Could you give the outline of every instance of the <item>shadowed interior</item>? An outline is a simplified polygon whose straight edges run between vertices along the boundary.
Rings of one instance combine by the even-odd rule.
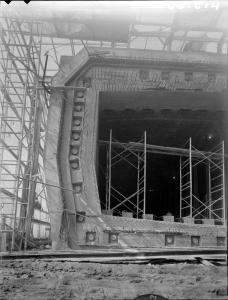
[[[142,92],[101,92],[99,100],[100,105],[99,124],[99,140],[109,141],[109,132],[112,128],[112,134],[114,138],[121,142],[136,142],[141,139],[145,130],[147,134],[147,144],[163,146],[183,148],[187,140],[191,137],[193,145],[200,150],[209,151],[216,145],[224,139],[224,122],[225,113],[224,104],[225,98],[223,94],[198,92],[189,91],[185,92],[144,91]],[[153,214],[158,219],[163,215],[169,212],[177,218],[179,217],[179,157],[175,156],[147,153],[146,199],[146,214]],[[137,171],[124,161],[122,161],[112,168],[112,185],[117,188],[121,193],[127,197],[136,191]],[[98,183],[102,208],[103,210],[106,196],[106,181],[105,177],[107,168],[107,155],[108,145],[99,145],[99,170]],[[202,199],[207,192],[206,175],[206,170],[204,165],[200,164],[194,174],[194,178],[198,178],[197,182],[193,182],[194,193]],[[119,202],[112,198],[112,205],[116,205]],[[120,206],[119,210],[127,210],[125,206]],[[136,197],[134,197],[132,202],[136,203]],[[127,205],[132,209],[131,203]],[[118,152],[123,150],[113,149]],[[132,162],[135,158],[131,156]]]

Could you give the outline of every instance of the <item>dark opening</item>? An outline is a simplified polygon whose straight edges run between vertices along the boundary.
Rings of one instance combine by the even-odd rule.
[[[109,130],[112,129],[112,134],[115,139],[121,142],[137,142],[143,135],[145,130],[147,133],[147,144],[171,147],[178,147],[183,148],[186,141],[191,137],[194,146],[201,150],[208,151],[224,139],[224,113],[221,108],[224,100],[222,95],[218,94],[198,92],[169,92],[147,91],[145,92],[100,92],[99,135],[98,140],[109,141]],[[153,214],[158,220],[164,215],[168,213],[172,214],[175,218],[179,218],[179,157],[157,154],[153,154],[147,153],[146,191],[146,214]],[[136,191],[137,171],[123,160],[112,168],[112,185],[118,189],[126,197],[130,195]],[[108,145],[99,145],[98,166],[99,173],[98,178],[98,183],[102,209],[105,209],[106,189],[107,154]],[[198,179],[193,184],[194,193],[201,198],[205,197],[207,190],[206,179],[206,170],[204,164],[200,164],[194,177]],[[128,211],[127,207],[122,205],[118,207],[119,212],[115,212],[116,215],[124,210]],[[112,206],[120,203],[113,198],[112,201]],[[134,156],[130,156],[132,162],[136,162]],[[129,209],[133,209],[133,205],[127,203]],[[113,148],[117,153],[123,150]],[[216,110],[214,104],[215,100],[218,105]],[[136,195],[132,200],[136,204]],[[207,99],[204,106],[202,99]]]

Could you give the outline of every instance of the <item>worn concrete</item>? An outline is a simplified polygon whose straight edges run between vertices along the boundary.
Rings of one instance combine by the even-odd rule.
[[[58,150],[59,136],[61,124],[62,109],[63,97],[63,91],[60,89],[55,89],[51,96],[50,101],[50,105],[48,113],[47,121],[46,136],[45,142],[44,157],[45,179],[47,184],[47,203],[52,227],[51,234],[52,245],[53,249],[57,249],[60,247],[66,247],[65,241],[61,237],[62,216],[64,208],[64,205],[62,197],[61,188],[60,190],[61,183],[59,175],[58,162]]]
[[[108,240],[106,231],[119,230],[119,247],[135,247],[140,244],[144,247],[165,246],[165,233],[174,233],[176,245],[191,246],[191,235],[200,235],[201,245],[215,245],[215,240],[219,235],[223,237],[227,229],[217,226],[200,226],[192,224],[194,220],[186,220],[188,224],[169,222],[161,222],[149,220],[138,220],[131,218],[118,218],[102,215],[96,177],[96,151],[99,91],[128,90],[133,91],[155,86],[159,82],[169,90],[174,89],[184,82],[184,71],[193,69],[197,76],[193,83],[185,82],[183,87],[193,89],[201,87],[209,92],[216,90],[222,92],[226,82],[225,74],[223,69],[224,57],[210,55],[185,53],[171,54],[157,52],[130,50],[113,50],[101,59],[95,55],[90,56],[83,50],[75,57],[62,60],[61,69],[53,80],[53,91],[50,104],[46,142],[45,161],[46,182],[61,186],[62,190],[48,185],[48,201],[51,218],[53,247],[68,247],[76,249],[78,245],[88,244],[92,246],[105,244]],[[182,77],[173,80],[161,80],[161,70],[168,66]],[[205,73],[213,69],[217,73],[218,79],[212,84],[205,84]],[[91,77],[91,85],[86,88],[82,88],[84,77]],[[148,71],[149,81],[141,76],[140,70],[146,68]],[[77,215],[81,213],[86,214],[85,220],[77,222]],[[58,92],[59,87],[63,87],[64,95]],[[93,235],[94,239],[86,240]],[[155,76],[160,69],[158,78]],[[171,74],[171,78],[177,78]],[[211,241],[208,233],[210,231]]]

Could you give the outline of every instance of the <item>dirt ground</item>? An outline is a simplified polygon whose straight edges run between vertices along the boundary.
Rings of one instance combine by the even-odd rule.
[[[47,300],[62,300],[73,299],[77,300],[126,299],[134,299],[143,294],[153,293],[171,299],[228,299],[227,292],[227,270],[226,266],[219,266],[188,263],[180,263],[160,265],[156,264],[149,264],[145,265],[131,264],[125,265],[88,263],[66,262],[56,262],[58,261],[47,262],[39,260],[21,261],[0,261],[0,299]]]

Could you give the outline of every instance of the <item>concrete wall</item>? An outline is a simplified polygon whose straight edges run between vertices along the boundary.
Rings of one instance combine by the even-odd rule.
[[[167,222],[137,219],[122,217],[117,217],[104,215],[99,217],[103,222],[103,229],[99,224],[98,218],[86,217],[85,221],[82,226],[82,236],[85,236],[81,240],[81,245],[93,245],[113,246],[121,248],[135,247],[139,248],[154,247],[176,247],[180,248],[191,247],[208,247],[225,246],[226,242],[226,228],[221,226],[209,226],[194,224],[187,224],[171,222]],[[94,242],[86,241],[86,234],[89,232],[93,232],[95,237]],[[118,237],[115,242],[110,240],[110,234],[116,234]],[[192,244],[192,238],[199,239],[199,244]],[[217,239],[222,237],[224,240],[224,244],[218,244]]]
[[[52,93],[49,110],[45,151],[45,169],[47,186],[48,202],[51,220],[53,247],[62,249],[68,247],[75,249],[81,245],[109,245],[109,232],[118,232],[118,247],[166,247],[167,234],[176,236],[174,246],[191,246],[191,236],[200,236],[201,245],[215,245],[215,239],[219,236],[226,236],[225,228],[218,226],[204,226],[146,220],[138,220],[131,218],[121,218],[102,215],[98,191],[95,167],[97,134],[99,90],[118,89],[126,80],[128,89],[134,88],[136,83],[132,82],[132,76],[129,81],[129,74],[133,72],[138,73],[141,67],[149,67],[151,62],[156,63],[150,53],[138,52],[137,67],[129,64],[127,68],[119,62],[128,60],[135,64],[133,57],[137,52],[122,50],[111,54],[111,59],[94,59],[90,66],[91,58],[83,51],[77,56],[67,61],[53,81],[55,87]],[[86,76],[92,76],[91,86],[86,88],[79,87]],[[111,74],[120,72],[124,74],[125,78],[114,80]],[[142,82],[140,78],[137,89],[143,88]],[[80,214],[86,216],[84,220],[77,219]],[[104,68],[108,78],[103,77],[102,68]],[[64,87],[64,92],[59,91],[59,87]],[[197,58],[187,55],[197,62]],[[176,60],[180,63],[180,58],[172,57]],[[157,54],[162,61],[161,54]],[[218,62],[221,64],[223,57]],[[210,57],[209,62],[213,64]],[[106,66],[111,63],[111,67]]]
[[[55,249],[61,248],[66,246],[66,242],[61,235],[62,216],[64,209],[64,205],[60,188],[61,184],[59,176],[58,161],[58,150],[59,136],[61,124],[62,109],[63,99],[63,91],[60,89],[55,89],[52,94],[50,100],[50,105],[48,113],[46,133],[44,154],[44,158],[45,180],[47,184],[47,202],[50,218],[52,231],[51,229],[52,248]]]

